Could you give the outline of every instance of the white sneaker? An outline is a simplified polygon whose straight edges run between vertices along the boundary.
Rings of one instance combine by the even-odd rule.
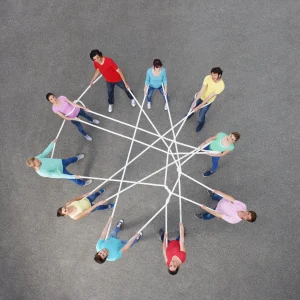
[[[84,138],[89,141],[92,141],[92,137],[88,135],[85,135]]]
[[[93,119],[93,123],[95,124],[99,124],[101,122],[99,120],[95,119]]]
[[[136,104],[134,99],[131,99],[131,106],[134,107],[136,106]]]
[[[93,181],[92,179],[88,179],[87,181],[86,179],[84,186],[90,185]]]
[[[79,154],[78,156],[77,154],[78,161],[84,158],[86,156],[83,154]]]
[[[111,104],[109,104],[108,108],[108,112],[112,112],[113,110],[113,105]]]
[[[147,108],[150,109],[151,109],[151,102],[147,102]]]
[[[164,110],[168,110],[168,103],[166,101],[164,108]]]

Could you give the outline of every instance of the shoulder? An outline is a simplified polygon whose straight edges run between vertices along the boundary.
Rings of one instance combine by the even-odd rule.
[[[147,74],[151,74],[152,72],[152,68],[151,67],[147,69]]]
[[[229,134],[227,134],[223,132],[219,132],[217,135],[218,138],[222,138],[228,135]]]
[[[103,239],[99,239],[96,245],[96,250],[99,251],[100,251],[103,246],[103,245],[105,242],[105,240]]]
[[[208,76],[205,76],[203,83],[207,84],[210,80],[211,82],[211,75],[206,75]]]
[[[166,70],[163,66],[161,71],[164,73],[166,73]]]

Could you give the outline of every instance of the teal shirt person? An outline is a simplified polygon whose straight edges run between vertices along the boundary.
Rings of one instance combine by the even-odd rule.
[[[166,69],[162,67],[159,76],[154,76],[153,71],[152,73],[152,68],[149,68],[146,73],[146,77],[145,84],[146,86],[150,86],[154,88],[158,88],[162,86],[163,83],[165,87],[166,85],[167,87],[167,82]]]
[[[217,135],[217,138],[212,141],[209,146],[209,149],[213,151],[223,152],[226,151],[230,151],[234,150],[234,145],[233,143],[226,147],[222,145],[222,139],[227,136],[229,135],[220,131]]]
[[[41,161],[41,164],[39,168],[36,172],[42,177],[55,178],[71,179],[75,179],[75,175],[73,175],[63,174],[63,168],[62,159],[56,158],[47,158],[47,157],[51,152],[54,146],[54,142],[51,142],[47,148],[42,153],[35,157],[36,158]]]
[[[109,250],[108,251],[107,261],[115,261],[121,258],[122,257],[122,253],[121,249],[125,246],[124,245],[120,239],[113,237],[109,237],[105,240],[100,238],[96,245],[96,248],[97,252],[98,252],[105,248],[105,249]]]

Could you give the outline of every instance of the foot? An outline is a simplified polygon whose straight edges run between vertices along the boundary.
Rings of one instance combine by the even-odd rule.
[[[203,177],[208,177],[212,175],[213,174],[215,173],[210,170],[209,170],[207,171],[204,173],[203,172]]]
[[[151,109],[151,102],[147,102],[147,108],[150,109]]]
[[[203,214],[199,213],[195,213],[195,215],[194,213],[195,217],[199,218],[197,219],[202,219],[203,218]]]
[[[207,191],[208,195],[212,197],[213,193],[212,191],[208,190]]]
[[[136,106],[136,104],[134,99],[131,99],[131,106],[134,107]]]
[[[160,236],[164,235],[164,230],[161,228],[159,231]]]
[[[141,231],[136,239],[136,241],[139,241],[141,238],[143,234]]]
[[[108,209],[113,208],[115,204],[113,202],[112,204],[108,204],[109,208],[108,206]]]
[[[168,110],[168,105],[169,104],[165,103],[164,110]]]
[[[122,227],[124,223],[124,219],[120,219],[122,220],[119,220],[116,226],[116,227],[121,228]]]
[[[90,185],[93,181],[92,179],[88,179],[87,181],[86,179],[84,186]]]
[[[113,104],[109,104],[108,108],[108,112],[110,112],[110,114],[113,110]]]
[[[102,190],[99,190],[100,195],[104,193],[105,191],[105,189],[100,189]]]
[[[83,154],[79,154],[78,156],[77,154],[78,161],[84,158],[86,156]]]
[[[85,135],[84,138],[89,141],[92,141],[92,137],[88,135]]]
[[[196,132],[200,132],[202,128],[202,124],[199,123],[197,127],[196,128]]]
[[[95,119],[93,119],[93,123],[95,124],[99,124],[101,122],[99,120]]]

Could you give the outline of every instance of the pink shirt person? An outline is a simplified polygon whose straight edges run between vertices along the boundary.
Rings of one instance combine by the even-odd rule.
[[[80,108],[74,106],[67,102],[65,96],[60,96],[57,98],[61,103],[61,105],[57,106],[52,105],[52,109],[55,113],[59,112],[70,118],[74,118],[77,117],[80,110]]]

